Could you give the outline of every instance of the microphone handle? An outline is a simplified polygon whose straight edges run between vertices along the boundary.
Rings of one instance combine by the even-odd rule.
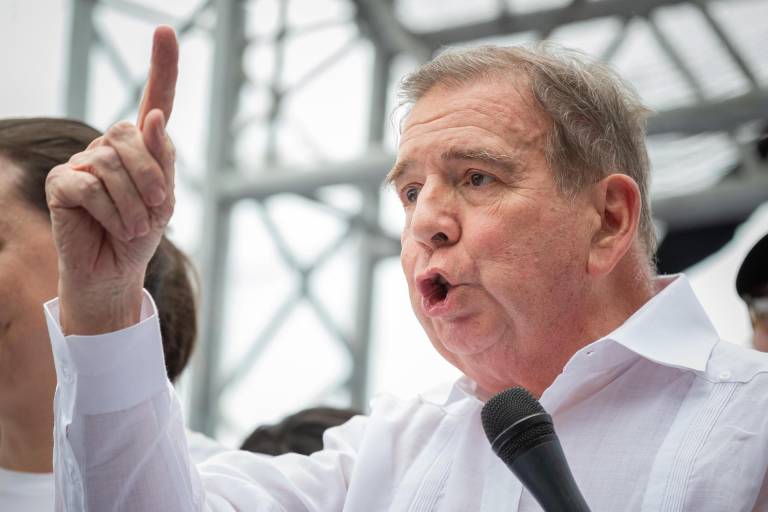
[[[577,485],[568,466],[559,441],[555,436],[531,448],[519,456],[508,466],[538,502],[545,512],[591,512]]]

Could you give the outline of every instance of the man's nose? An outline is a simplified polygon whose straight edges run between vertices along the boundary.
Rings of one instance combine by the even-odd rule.
[[[433,250],[442,247],[454,244],[459,240],[461,228],[458,219],[457,204],[449,187],[443,184],[428,181],[422,188],[417,198],[411,221],[412,234],[417,241],[429,247]]]

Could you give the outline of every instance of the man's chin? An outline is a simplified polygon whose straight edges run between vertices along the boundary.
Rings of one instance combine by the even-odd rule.
[[[455,358],[461,359],[466,358],[471,358],[483,354],[492,348],[498,342],[498,337],[489,337],[487,333],[479,333],[475,330],[469,329],[458,329],[454,328],[447,332],[440,333],[435,336],[430,336],[432,342],[441,354],[450,354]]]

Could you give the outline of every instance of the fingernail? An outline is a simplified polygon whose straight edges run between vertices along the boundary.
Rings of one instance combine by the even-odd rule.
[[[141,237],[145,236],[150,230],[150,227],[147,220],[143,219],[136,223],[135,227],[135,231],[136,236]]]
[[[160,187],[156,186],[150,190],[148,195],[150,203],[150,206],[157,206],[163,203],[165,199],[165,194],[164,190]]]

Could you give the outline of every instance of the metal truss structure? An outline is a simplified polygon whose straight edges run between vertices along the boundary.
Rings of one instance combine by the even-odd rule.
[[[329,0],[333,13],[327,19],[298,26],[292,22],[291,8],[301,8],[301,0],[206,0],[169,13],[147,0],[72,0],[72,21],[66,99],[67,114],[89,120],[89,92],[93,91],[95,54],[100,54],[127,90],[124,104],[114,106],[117,121],[135,110],[144,80],[143,74],[134,72],[120,50],[112,27],[103,25],[106,11],[147,24],[168,23],[176,28],[183,46],[189,33],[208,39],[212,49],[207,119],[202,127],[206,144],[197,176],[180,164],[180,179],[199,195],[202,207],[202,234],[194,254],[201,268],[203,294],[200,335],[191,394],[191,427],[212,435],[227,421],[218,406],[221,396],[247,376],[298,302],[308,306],[330,337],[337,340],[349,360],[349,372],[334,391],[351,406],[365,410],[368,393],[375,269],[381,261],[399,254],[399,240],[381,224],[381,179],[394,159],[385,134],[397,59],[405,56],[413,62],[423,62],[445,45],[463,44],[524,33],[543,40],[565,27],[597,20],[610,20],[616,27],[597,55],[612,62],[622,50],[630,23],[643,23],[692,96],[692,101],[661,110],[650,119],[649,135],[724,133],[740,154],[734,170],[716,184],[697,193],[657,200],[656,211],[671,231],[731,219],[742,219],[768,196],[768,171],[753,149],[757,120],[768,121],[768,74],[745,56],[744,48],[714,12],[726,2],[698,0],[577,0],[545,3],[551,7],[516,10],[514,0],[490,2],[492,14],[485,19],[425,29],[412,26],[406,13],[413,2],[386,0]],[[363,44],[368,50],[368,91],[367,136],[355,157],[339,162],[296,164],[280,147],[280,132],[290,96],[332,67],[351,47]],[[225,368],[222,362],[228,289],[233,209],[243,202],[253,203],[283,265],[293,272],[295,287],[270,313],[270,317],[235,363]],[[698,74],[658,18],[673,9],[694,10],[744,86],[737,94],[709,95]],[[298,197],[319,210],[336,217],[344,227],[309,263],[296,256],[269,210],[271,199],[288,194]],[[355,240],[354,305],[343,322],[333,316],[327,306],[333,295],[321,296],[309,285],[316,271],[350,240]],[[344,26],[348,37],[327,54],[311,55],[312,65],[299,77],[289,81],[284,73],[294,55],[289,46],[293,39],[331,26]],[[357,210],[350,211],[326,199],[321,191],[339,184],[354,189],[359,198]],[[263,137],[259,153],[239,159],[235,148],[247,127],[259,126]],[[246,65],[255,51],[269,56],[269,73],[255,78]],[[262,3],[270,6],[259,14],[269,31],[250,30],[249,20]],[[242,102],[245,92],[260,99],[261,112],[254,116]],[[439,9],[441,2],[423,2]]]

